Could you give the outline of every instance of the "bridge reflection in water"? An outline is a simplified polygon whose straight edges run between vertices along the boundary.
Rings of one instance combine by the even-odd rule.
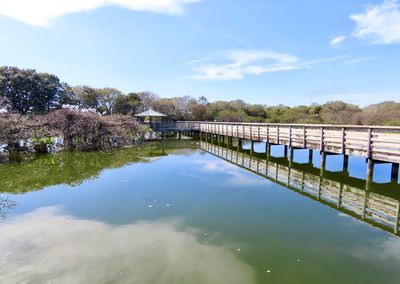
[[[301,164],[289,161],[285,158],[276,158],[271,156],[267,157],[266,153],[257,153],[240,149],[231,145],[216,144],[200,141],[200,145],[201,149],[209,153],[288,188],[314,200],[320,202],[379,228],[399,236],[400,186],[397,184],[381,184],[368,182],[365,180],[350,177],[340,173],[334,172],[322,171],[311,164]]]

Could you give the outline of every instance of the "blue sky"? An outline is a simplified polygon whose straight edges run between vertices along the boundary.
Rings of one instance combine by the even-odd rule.
[[[125,92],[138,91],[152,91],[163,97],[190,95],[194,97],[205,96],[211,101],[242,99],[248,102],[270,105],[283,104],[291,105],[321,103],[332,100],[341,100],[362,105],[388,100],[400,101],[400,0],[304,0],[300,1],[284,0],[96,0],[0,0],[0,64],[29,68],[58,75],[62,80],[74,85],[109,86],[118,88]]]

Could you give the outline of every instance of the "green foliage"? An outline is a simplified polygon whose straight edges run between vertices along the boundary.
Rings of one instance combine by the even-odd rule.
[[[68,96],[65,91],[66,91],[67,86],[60,82],[59,78],[54,75],[43,73],[39,73],[34,70],[26,69],[21,69],[14,67],[0,67],[0,96],[2,99],[2,104],[6,106],[9,111],[22,114],[35,113],[35,114],[48,112],[52,109],[60,108],[62,101],[66,101]]]

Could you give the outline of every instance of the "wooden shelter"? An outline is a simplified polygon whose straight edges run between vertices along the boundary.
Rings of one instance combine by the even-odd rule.
[[[166,121],[166,118],[167,116],[150,108],[150,109],[147,110],[141,113],[135,115],[135,116],[141,123],[148,124],[151,128],[155,128],[159,125],[163,125]]]

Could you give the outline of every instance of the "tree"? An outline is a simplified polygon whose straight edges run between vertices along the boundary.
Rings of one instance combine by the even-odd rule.
[[[104,114],[109,115],[113,113],[113,111],[114,105],[118,97],[122,96],[122,92],[114,88],[112,88],[106,87],[108,88],[97,89],[96,91],[98,95],[97,100],[98,100],[98,104],[97,111]]]
[[[0,96],[2,99],[7,101],[7,109],[12,112],[17,112],[24,115],[29,112],[36,113],[42,113],[47,112],[52,109],[62,108],[62,100],[65,99],[65,91],[66,85],[61,83],[58,77],[54,75],[45,73],[37,73],[36,70],[28,69],[21,69],[14,67],[0,67]]]
[[[113,114],[133,115],[137,112],[141,104],[141,101],[139,96],[135,93],[129,93],[128,95],[120,96],[116,99],[113,109]]]
[[[93,88],[89,86],[75,86],[77,87],[72,87],[72,91],[74,98],[74,105],[77,105],[82,108],[91,109],[97,109],[99,106],[98,98],[99,100],[99,95],[95,88]]]

